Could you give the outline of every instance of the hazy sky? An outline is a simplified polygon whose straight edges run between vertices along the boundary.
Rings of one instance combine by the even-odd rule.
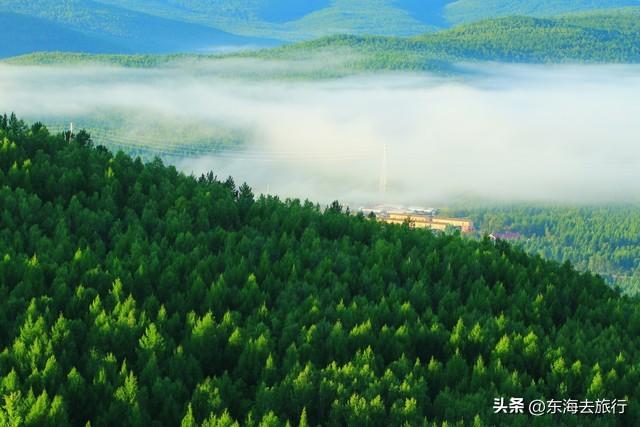
[[[30,119],[75,121],[80,127],[89,115],[102,117],[111,112],[122,112],[123,135],[134,135],[160,121],[169,127],[193,127],[201,137],[221,127],[245,132],[248,138],[243,152],[233,151],[223,157],[205,156],[176,162],[181,169],[198,174],[212,169],[220,178],[232,174],[237,182],[246,181],[257,190],[327,202],[335,199],[357,203],[386,202],[427,205],[462,197],[475,197],[499,200],[637,201],[640,191],[640,66],[523,66],[483,65],[467,66],[468,75],[448,79],[427,75],[401,74],[358,77],[316,82],[237,79],[220,76],[233,74],[235,66],[244,72],[283,65],[235,62],[209,68],[146,70],[103,68],[61,68],[0,66],[0,111],[13,111]],[[387,150],[387,194],[379,192],[384,146]],[[164,142],[159,134],[150,138],[160,146]]]

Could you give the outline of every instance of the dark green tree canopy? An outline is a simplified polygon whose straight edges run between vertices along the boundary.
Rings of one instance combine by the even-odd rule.
[[[0,394],[0,424],[10,426],[125,426],[446,425],[638,425],[640,410],[635,401],[640,394],[640,305],[609,288],[600,278],[487,239],[474,240],[384,223],[346,212],[337,202],[324,210],[312,203],[254,194],[248,186],[218,180],[212,173],[195,179],[158,160],[148,163],[92,145],[88,134],[68,142],[37,124],[30,127],[13,116],[0,119]],[[623,416],[551,416],[532,419],[492,413],[493,398],[503,396],[531,399],[600,398],[630,400]]]

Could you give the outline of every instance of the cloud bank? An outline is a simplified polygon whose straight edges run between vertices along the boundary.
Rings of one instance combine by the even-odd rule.
[[[452,79],[423,74],[383,74],[318,81],[259,80],[229,77],[237,67],[239,75],[275,65],[239,61],[223,66],[145,70],[99,67],[68,68],[0,66],[0,111],[12,111],[31,120],[76,122],[76,126],[108,126],[130,143],[144,134],[146,143],[159,148],[176,145],[173,129],[199,142],[228,131],[242,135],[242,144],[216,156],[188,140],[190,158],[170,160],[185,172],[198,174],[211,170],[221,178],[231,174],[237,182],[247,181],[258,192],[270,192],[286,197],[298,197],[327,202],[335,199],[356,204],[388,202],[412,205],[441,203],[468,197],[500,201],[560,201],[579,202],[638,201],[640,183],[640,66],[550,66],[463,65],[464,73]],[[386,175],[386,192],[380,192],[380,179]]]

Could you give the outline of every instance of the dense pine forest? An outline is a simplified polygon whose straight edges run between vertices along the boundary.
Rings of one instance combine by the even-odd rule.
[[[249,187],[211,173],[198,178],[185,175],[157,160],[147,163],[94,145],[86,132],[79,132],[69,143],[62,134],[53,135],[41,124],[28,125],[13,116],[0,118],[0,400],[1,426],[283,426],[287,425],[438,426],[452,425],[581,426],[639,425],[640,409],[635,402],[640,393],[640,307],[637,300],[619,295],[594,274],[576,272],[570,264],[546,261],[500,241],[463,239],[457,234],[438,234],[351,214],[336,202],[327,207],[301,201],[254,195]],[[550,415],[534,418],[526,415],[493,413],[494,398],[514,396],[526,399],[628,399],[624,415]]]
[[[529,253],[538,254],[544,258],[571,262],[577,269],[590,271],[600,274],[611,284],[620,287],[626,294],[640,294],[640,207],[636,204],[588,205],[581,206],[561,205],[537,205],[518,204],[502,206],[494,205],[447,209],[449,215],[470,216],[479,229],[479,235],[497,232],[513,232],[518,233],[513,242]]]

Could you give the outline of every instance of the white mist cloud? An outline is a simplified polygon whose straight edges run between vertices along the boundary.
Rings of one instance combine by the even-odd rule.
[[[128,135],[139,135],[163,122],[167,129],[193,127],[198,138],[217,133],[220,127],[242,131],[247,139],[242,149],[219,157],[206,155],[175,161],[181,169],[198,174],[212,169],[220,178],[232,174],[237,182],[246,181],[257,190],[327,202],[335,199],[358,203],[393,202],[413,205],[435,203],[466,196],[498,200],[636,201],[640,191],[640,66],[536,66],[468,65],[462,77],[446,79],[430,75],[388,74],[319,81],[258,80],[229,77],[236,68],[241,75],[257,74],[261,68],[282,70],[282,65],[238,60],[223,66],[145,70],[91,67],[77,68],[0,66],[0,110],[13,111],[32,120],[72,119],[82,126],[82,120],[117,113]],[[378,193],[383,147],[387,147],[387,194]],[[165,141],[157,132],[149,137],[160,147]]]

